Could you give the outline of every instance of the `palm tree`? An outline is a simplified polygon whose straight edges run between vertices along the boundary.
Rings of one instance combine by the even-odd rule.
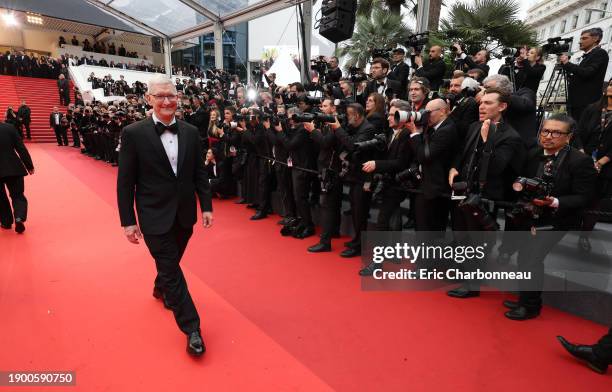
[[[410,15],[415,18],[417,17],[418,9],[418,0],[382,0],[382,2],[390,12],[397,14],[401,14],[401,8],[403,7],[408,9]],[[435,31],[438,29],[439,20],[441,9],[446,3],[442,0],[430,0],[429,9],[428,30]],[[357,15],[371,15],[374,5],[378,0],[359,0],[357,11]]]
[[[407,0],[359,0],[357,10],[357,16],[370,16],[373,12],[376,7],[382,3],[392,13],[399,15],[401,14],[401,7],[406,6]],[[409,2],[413,3],[417,0],[408,0]]]
[[[353,66],[364,67],[370,58],[371,51],[376,48],[394,48],[399,44],[403,44],[411,33],[410,29],[402,21],[401,15],[390,12],[375,1],[374,7],[370,16],[358,16],[356,22],[354,34],[350,40],[340,46],[337,53],[338,56],[347,58],[345,66],[347,69]]]
[[[504,47],[515,47],[535,44],[535,32],[522,21],[518,19],[519,3],[515,0],[476,0],[469,5],[465,3],[456,3],[451,7],[448,18],[441,21],[440,37],[450,42],[459,41],[465,44],[470,52],[483,48],[487,48],[494,53]]]

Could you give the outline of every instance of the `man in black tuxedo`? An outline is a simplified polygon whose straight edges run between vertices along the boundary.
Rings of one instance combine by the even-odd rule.
[[[490,59],[490,54],[487,49],[482,49],[476,53],[473,57],[466,54],[463,51],[460,44],[456,43],[452,45],[456,48],[455,54],[456,58],[456,69],[462,70],[466,72],[473,69],[480,69],[483,73],[483,78],[488,76],[490,68],[488,64],[487,64]]]
[[[449,106],[442,99],[436,99],[429,102],[426,107],[429,112],[428,125],[422,132],[414,137],[414,146],[417,161],[421,168],[422,180],[419,189],[422,191],[415,196],[416,230],[434,232],[438,231],[442,232],[446,230],[450,208],[450,187],[447,179],[447,175],[450,169],[457,142],[457,132],[455,123],[449,116]]]
[[[508,124],[502,121],[504,112],[508,107],[511,98],[506,92],[500,89],[487,89],[481,99],[479,110],[480,122],[474,123],[470,128],[464,144],[459,150],[455,157],[448,176],[449,186],[453,184],[458,176],[467,186],[467,195],[479,195],[483,198],[494,201],[509,200],[512,193],[512,184],[522,169],[525,153],[524,144],[519,134]],[[484,226],[486,219],[475,219],[474,210],[470,205],[461,203],[455,208],[453,227],[456,237],[462,236],[468,241],[474,241],[461,233],[465,231],[483,231],[492,229]],[[461,298],[475,297],[479,295],[479,281],[468,281],[458,288],[451,290],[447,293],[450,297]],[[490,211],[483,211],[479,209],[478,214],[484,216],[490,215]]]
[[[30,174],[34,174],[34,167],[30,156],[22,140],[17,133],[14,127],[8,124],[0,123],[0,225],[2,229],[11,229],[14,219],[15,223],[15,231],[20,234],[25,231],[25,227],[24,223],[27,218],[27,211],[28,203],[24,193],[24,176]],[[12,204],[12,210],[4,187],[8,189]]]
[[[443,81],[446,71],[446,66],[442,54],[442,48],[439,46],[432,46],[429,51],[429,59],[424,64],[422,57],[419,55],[415,57],[416,70],[415,75],[420,77],[424,77],[429,80],[431,89],[433,91],[438,91]]]
[[[397,48],[393,50],[393,58],[392,56],[393,64],[391,70],[389,73],[388,78],[394,80],[399,81],[401,84],[400,92],[396,95],[402,99],[406,99],[407,95],[407,91],[408,81],[410,74],[410,67],[406,64],[405,59],[405,52],[403,48]]]
[[[454,94],[455,96],[454,104],[451,111],[450,116],[456,124],[457,130],[457,140],[459,145],[463,144],[469,128],[471,124],[479,120],[479,111],[478,104],[473,96],[480,87],[478,83],[473,79],[461,76],[453,78],[450,82],[449,93]]]
[[[562,65],[564,70],[569,74],[569,98],[570,113],[575,120],[579,121],[582,113],[588,105],[595,102],[601,98],[603,84],[605,77],[609,59],[607,51],[601,48],[600,44],[603,37],[603,32],[601,28],[592,28],[582,32],[579,44],[581,49],[584,53],[581,58],[579,64],[570,63],[568,54],[563,54],[559,57],[559,61]]]
[[[557,338],[565,349],[573,356],[578,359],[585,362],[592,370],[600,374],[605,374],[609,365],[612,365],[612,328],[610,328],[609,332],[605,335],[594,345],[577,345],[569,342],[561,336],[557,336]]]
[[[390,94],[397,96],[401,96],[401,82],[388,78],[387,76],[390,66],[387,60],[380,58],[374,58],[371,64],[370,71],[372,79],[366,86],[363,92],[359,97],[358,102],[365,106],[367,99],[371,93],[378,93],[387,96]]]
[[[50,114],[49,121],[50,127],[54,129],[54,131],[57,140],[58,146],[68,145],[67,136],[68,135],[64,136],[62,132],[62,120],[64,116],[63,113],[60,113],[57,107],[54,107],[52,113]]]
[[[508,318],[514,320],[524,320],[538,317],[542,307],[541,295],[544,284],[544,260],[548,254],[569,230],[580,231],[582,211],[592,200],[595,188],[597,173],[590,157],[569,145],[577,123],[572,118],[564,114],[552,114],[543,124],[539,138],[539,145],[530,150],[521,175],[527,178],[544,178],[553,183],[552,193],[544,198],[531,200],[531,204],[543,210],[537,221],[528,214],[514,214],[515,218],[514,228],[528,233],[520,243],[518,258],[518,266],[520,270],[533,273],[530,281],[519,281],[520,292],[518,301],[505,301],[504,305],[511,309],[504,314]],[[531,233],[533,227],[543,226],[552,226],[554,230],[543,232],[538,236]]]
[[[203,151],[207,150],[209,146],[208,139],[208,128],[210,120],[210,112],[204,109],[204,107],[202,106],[200,97],[196,96],[191,98],[192,102],[193,112],[189,118],[188,122],[196,127],[198,130]]]
[[[196,193],[199,200],[204,228],[212,226],[212,204],[210,187],[205,168],[197,129],[185,122],[174,117],[177,106],[177,92],[171,79],[158,74],[148,82],[147,100],[153,107],[152,117],[132,124],[124,128],[122,133],[117,184],[118,207],[122,226],[128,241],[137,244],[142,236],[156,264],[157,274],[153,292],[154,298],[163,298],[165,305],[172,310],[178,326],[187,336],[187,352],[192,355],[202,355],[206,349],[200,333],[200,319],[179,264],[197,220]],[[138,223],[134,212],[135,200]]]
[[[25,100],[21,100],[21,105],[18,109],[17,115],[20,122],[25,127],[26,131],[26,136],[28,140],[31,140],[31,133],[30,129],[31,117],[31,110],[27,105]],[[21,131],[22,136],[24,131]]]
[[[68,81],[63,74],[60,74],[57,83],[60,100],[60,104],[66,106],[68,106],[70,102],[70,94],[69,83]]]

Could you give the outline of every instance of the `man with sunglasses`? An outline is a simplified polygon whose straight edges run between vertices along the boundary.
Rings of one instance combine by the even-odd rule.
[[[187,352],[195,356],[202,355],[206,349],[200,333],[200,318],[187,287],[186,281],[179,264],[193,231],[193,225],[197,222],[196,205],[196,194],[201,208],[203,225],[207,228],[212,225],[212,210],[211,193],[197,128],[175,117],[178,98],[176,88],[171,79],[161,75],[157,75],[149,81],[148,102],[154,109],[151,117],[125,127],[122,133],[117,184],[117,195],[120,218],[124,233],[129,242],[137,244],[142,236],[155,261],[157,276],[154,283],[153,296],[163,300],[165,306],[173,311],[178,326],[187,336]],[[133,212],[135,201],[137,214]]]
[[[569,145],[575,128],[575,121],[566,114],[555,114],[544,121],[539,137],[539,146],[530,150],[522,174],[524,178],[546,180],[552,189],[549,195],[531,201],[532,205],[542,210],[537,219],[531,214],[522,212],[515,215],[515,227],[517,231],[531,231],[520,243],[518,258],[519,270],[532,273],[532,279],[519,281],[520,294],[518,301],[504,301],[504,306],[511,309],[504,314],[508,318],[514,320],[525,320],[537,317],[540,313],[542,305],[541,295],[544,282],[544,260],[547,255],[569,230],[581,230],[581,210],[587,206],[591,200],[596,180],[596,171],[590,157]],[[552,226],[552,231],[539,231],[537,227]],[[520,187],[515,183],[514,190],[520,192]]]

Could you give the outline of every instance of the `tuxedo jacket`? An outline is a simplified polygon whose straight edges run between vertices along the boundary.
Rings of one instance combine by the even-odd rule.
[[[438,91],[440,86],[442,85],[443,79],[446,72],[446,65],[443,59],[441,57],[440,59],[425,62],[422,67],[417,69],[415,73],[416,76],[423,77],[427,78],[430,83],[431,91]]]
[[[512,194],[512,184],[522,169],[526,153],[525,145],[520,136],[510,125],[502,122],[498,124],[495,132],[489,136],[492,149],[487,174],[485,186],[480,192],[483,197],[493,200],[503,200]],[[466,172],[477,142],[481,141],[481,122],[475,122],[470,128],[464,144],[455,157],[452,167],[459,171],[459,175],[462,180],[468,180]],[[481,167],[482,155],[480,153],[480,160],[475,160],[475,164]]]
[[[134,200],[140,228],[143,234],[157,235],[169,232],[176,220],[184,228],[192,227],[197,221],[196,194],[202,211],[212,211],[211,193],[202,153],[197,129],[184,121],[178,119],[178,151],[177,174],[175,175],[160,138],[156,131],[152,117],[129,125],[122,130],[117,183],[117,197],[121,226],[129,226],[137,223],[134,211]]]
[[[563,67],[569,74],[569,101],[575,107],[584,107],[599,100],[602,94],[602,88],[605,77],[609,59],[607,51],[597,46],[588,54],[583,54],[581,64],[567,63]]]
[[[546,208],[542,219],[559,229],[568,230],[580,230],[581,224],[581,210],[589,205],[592,200],[596,182],[597,174],[591,158],[571,146],[564,159],[558,165],[554,181],[554,185],[551,195],[559,200],[559,209]],[[531,178],[536,177],[542,163],[543,150],[540,146],[532,148],[529,152],[522,175]]]
[[[437,129],[429,128],[422,133],[413,137],[413,143],[416,154],[417,160],[421,167],[422,177],[422,181],[421,188],[425,197],[430,198],[439,197],[450,194],[450,187],[448,183],[448,175],[451,165],[457,142],[457,132],[456,125],[451,118],[447,118]]]
[[[28,175],[26,168],[31,171],[34,167],[30,156],[22,140],[13,126],[4,123],[0,123],[0,178],[4,177],[19,176],[24,176]]]
[[[375,173],[387,173],[393,175],[408,168],[410,164],[414,159],[414,155],[412,145],[413,141],[408,130],[403,128],[391,142],[392,132],[389,138],[390,143],[387,147],[384,159],[375,160]]]
[[[399,63],[394,65],[393,65],[391,70],[388,75],[388,78],[401,82],[401,91],[398,95],[401,99],[405,99],[407,96],[407,90],[408,80],[410,73],[410,67],[403,61]]]
[[[368,82],[363,92],[360,96],[359,103],[365,106],[365,103],[369,95],[372,93],[378,92],[377,80],[373,80]],[[401,82],[391,79],[387,77],[385,85],[386,89],[387,90],[391,89],[395,95],[402,97]]]
[[[459,145],[463,144],[466,136],[471,125],[475,122],[479,121],[479,106],[475,99],[471,97],[466,97],[457,105],[456,105],[450,115],[456,124],[458,141]]]
[[[58,123],[56,124],[54,120],[54,115],[55,113],[52,112],[49,117],[49,121],[50,127],[54,128],[55,127],[61,125],[61,121],[64,116],[64,114],[59,112],[57,114],[59,114]]]

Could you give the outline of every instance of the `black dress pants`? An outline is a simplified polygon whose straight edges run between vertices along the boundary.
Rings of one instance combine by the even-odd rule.
[[[349,197],[352,215],[352,221],[354,229],[354,236],[351,242],[355,245],[351,246],[356,249],[361,249],[361,232],[367,230],[368,218],[372,197],[372,192],[366,192],[363,188],[364,184],[360,182],[358,183],[350,183]]]
[[[385,183],[382,195],[382,200],[379,211],[376,227],[376,231],[391,231],[392,229],[390,223],[392,217],[399,209],[401,203],[407,198],[407,192],[399,189],[394,189],[392,185],[387,186]]]
[[[451,203],[451,199],[442,197],[428,198],[422,194],[417,194],[415,197],[416,231],[442,232],[446,231]]]
[[[320,237],[320,243],[325,244],[331,244],[331,237],[339,230],[340,220],[341,218],[340,213],[342,198],[342,184],[339,178],[334,178],[328,192],[320,192],[321,224],[322,229]]]
[[[296,208],[293,190],[291,169],[288,168],[282,165],[276,164],[274,166],[277,182],[277,191],[279,192],[282,206],[282,213],[284,217],[292,218],[296,217]]]
[[[0,223],[7,226],[12,224],[14,220],[19,218],[23,222],[25,222],[27,218],[27,209],[28,203],[26,198],[24,195],[24,176],[12,176],[10,177],[0,177]],[[12,208],[6,193],[6,188],[8,190],[12,204]]]
[[[157,275],[155,282],[155,287],[159,288],[164,294],[168,303],[173,311],[175,319],[180,329],[187,335],[200,329],[200,319],[193,301],[188,290],[187,284],[180,266],[180,262],[188,242],[193,232],[193,228],[184,228],[176,221],[168,233],[157,235],[144,234],[144,240],[151,254],[155,260]]]
[[[596,356],[601,359],[608,362],[608,364],[612,364],[612,328],[610,328],[608,334],[602,337],[596,345],[594,345],[593,350]]]
[[[310,227],[314,226],[311,213],[309,201],[309,188],[312,180],[310,174],[297,169],[292,169],[292,180],[293,192],[298,215],[301,219],[300,225],[304,227]]]

